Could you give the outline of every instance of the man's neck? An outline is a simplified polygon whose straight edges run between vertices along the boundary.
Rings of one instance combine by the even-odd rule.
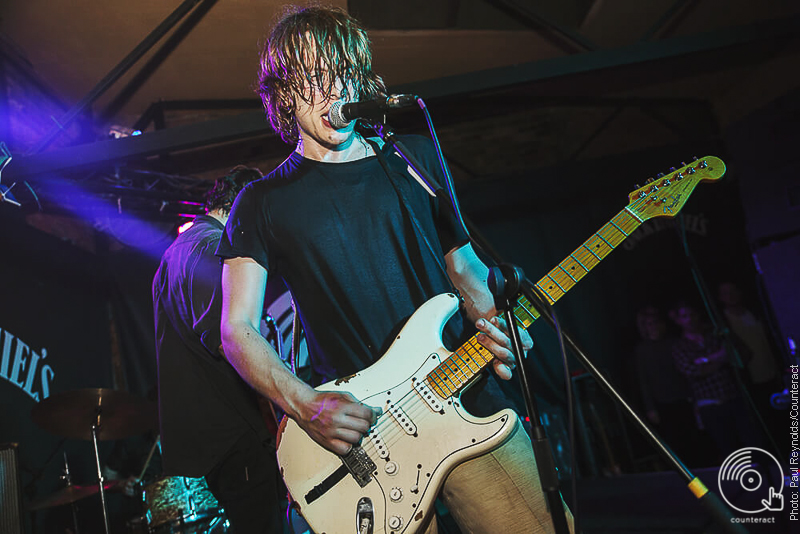
[[[301,138],[297,145],[295,151],[305,158],[320,162],[341,163],[356,161],[374,155],[373,148],[359,135],[357,134],[352,136],[347,144],[334,147],[328,147],[315,142],[314,141]]]
[[[221,222],[224,226],[228,218],[229,214],[220,209],[216,209],[206,213],[206,215],[211,217]]]

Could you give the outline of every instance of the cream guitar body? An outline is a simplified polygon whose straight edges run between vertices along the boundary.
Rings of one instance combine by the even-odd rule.
[[[293,420],[285,418],[279,431],[278,460],[285,483],[302,516],[317,534],[364,534],[414,533],[429,520],[438,491],[450,471],[464,461],[498,447],[509,437],[514,428],[516,416],[512,410],[504,410],[488,418],[473,417],[461,406],[458,397],[443,400],[425,382],[428,375],[452,354],[443,347],[440,333],[445,323],[458,308],[458,299],[450,293],[433,297],[414,313],[384,356],[370,367],[350,377],[321,385],[318,390],[348,392],[369,406],[382,408],[383,412],[368,436],[345,458],[335,455],[314,442]]]

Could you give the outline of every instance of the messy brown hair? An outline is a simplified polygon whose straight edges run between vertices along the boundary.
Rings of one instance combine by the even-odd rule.
[[[262,177],[260,169],[239,165],[229,170],[227,174],[216,179],[214,184],[210,190],[205,194],[205,212],[208,213],[217,210],[221,210],[224,214],[228,214],[237,195],[247,184]]]
[[[299,8],[295,6],[289,8],[273,28],[261,52],[257,92],[261,98],[271,125],[284,141],[290,144],[296,143],[299,135],[295,119],[295,94],[310,104],[316,96],[313,87],[318,84],[324,85],[319,90],[323,99],[331,98],[336,79],[342,80],[353,94],[341,95],[348,100],[358,100],[375,98],[385,93],[385,87],[381,78],[373,72],[370,42],[365,31],[355,19],[339,8],[318,6]],[[312,90],[308,95],[304,89],[305,82],[310,82]]]

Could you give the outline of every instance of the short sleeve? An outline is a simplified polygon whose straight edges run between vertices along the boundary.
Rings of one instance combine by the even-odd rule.
[[[216,255],[223,259],[239,257],[251,258],[269,271],[269,259],[267,239],[268,234],[266,217],[267,217],[263,204],[264,200],[257,186],[259,182],[251,183],[241,191],[234,202],[219,244],[216,251]]]

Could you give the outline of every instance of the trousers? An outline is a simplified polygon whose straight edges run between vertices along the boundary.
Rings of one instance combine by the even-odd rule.
[[[511,437],[502,445],[491,452],[465,462],[454,469],[447,478],[439,497],[448,509],[463,534],[492,534],[503,533],[550,534],[554,532],[554,527],[541,486],[530,439],[521,422],[518,418]],[[570,532],[574,533],[573,519],[570,510],[562,500]],[[437,524],[434,517],[424,534],[438,534]]]
[[[210,491],[224,509],[231,526],[230,533],[235,534],[283,534],[282,513],[279,507],[277,463],[274,458],[274,447],[261,442],[255,432],[249,431],[242,436],[225,456],[205,477]]]

